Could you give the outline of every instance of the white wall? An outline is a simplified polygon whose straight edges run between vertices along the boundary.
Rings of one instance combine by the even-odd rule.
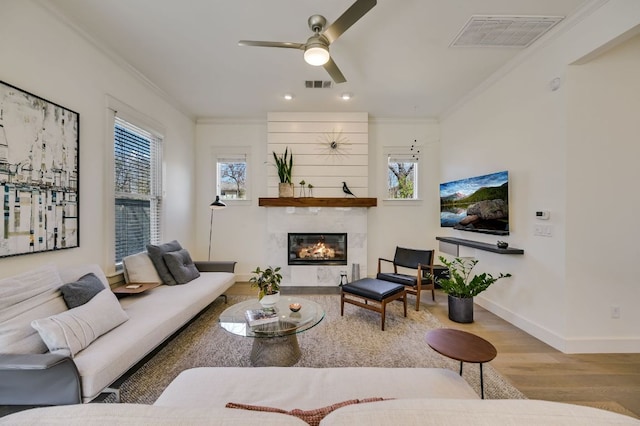
[[[267,158],[267,123],[266,118],[260,119],[204,119],[198,120],[196,128],[196,176],[197,194],[194,208],[196,212],[197,246],[197,259],[206,259],[209,242],[210,214],[209,204],[215,199],[216,192],[215,181],[216,169],[215,150],[225,147],[241,146],[249,149],[250,159],[248,164],[250,201],[224,200],[228,208],[215,211],[213,221],[212,260],[237,260],[236,272],[239,280],[248,280],[256,266],[265,264],[265,252],[267,233],[267,208],[258,207],[258,198],[266,196],[267,186],[268,167],[274,167],[264,162]]]
[[[567,78],[569,97],[568,120],[567,193],[567,294],[573,301],[568,317],[567,330],[572,346],[579,350],[591,339],[599,339],[605,346],[610,339],[628,340],[628,350],[632,351],[639,335],[640,313],[636,303],[640,298],[640,279],[635,266],[640,258],[640,247],[637,240],[639,234],[635,225],[640,205],[640,192],[637,188],[640,177],[640,139],[640,35],[587,63],[570,67]],[[620,307],[620,319],[611,318],[610,311],[612,307]],[[589,283],[593,291],[585,291],[584,283]]]
[[[368,196],[378,198],[378,207],[368,208],[368,244],[367,275],[375,275],[378,257],[389,257],[393,255],[396,245],[419,248],[436,247],[435,237],[439,228],[438,216],[439,132],[438,123],[432,120],[411,119],[407,120],[369,119],[369,171]],[[216,258],[234,259],[239,262],[236,269],[239,281],[251,277],[250,271],[259,265],[265,265],[267,241],[266,229],[267,221],[267,208],[258,207],[258,197],[268,197],[267,177],[273,167],[268,161],[267,142],[267,118],[256,120],[206,119],[198,120],[196,133],[197,147],[197,207],[197,244],[200,257],[206,256],[208,248],[209,212],[208,205],[215,196],[215,164],[213,152],[216,148],[237,145],[251,147],[252,185],[252,199],[248,203],[228,201],[229,208],[215,212],[213,251]],[[387,169],[383,151],[384,146],[409,147],[416,141],[423,146],[420,164],[420,201],[384,201]]]
[[[48,11],[31,1],[8,1],[1,4],[2,24],[0,28],[1,80],[80,113],[80,247],[56,252],[32,254],[0,259],[0,277],[8,276],[47,262],[54,262],[60,265],[70,265],[87,262],[97,263],[107,272],[113,268],[110,262],[112,248],[108,244],[110,236],[106,227],[106,210],[113,208],[113,201],[106,195],[106,162],[104,155],[112,141],[106,140],[107,94],[152,118],[165,127],[166,196],[165,200],[164,239],[178,239],[189,249],[194,243],[193,206],[194,202],[194,174],[193,170],[195,126],[192,120],[174,108],[143,83],[108,58],[70,28],[53,17]]]
[[[435,237],[439,234],[439,189],[440,127],[437,121],[426,119],[390,119],[372,118],[370,122],[369,129],[370,151],[369,156],[370,165],[369,178],[370,196],[378,197],[378,207],[370,209],[368,226],[369,230],[368,276],[376,276],[378,257],[392,258],[396,246],[425,249],[437,248]],[[385,147],[409,149],[413,143],[420,147],[419,174],[419,200],[385,200],[387,196],[387,158],[384,154]]]
[[[268,161],[273,164],[272,152],[281,155],[288,149],[293,157],[292,182],[296,189],[295,196],[299,196],[299,182],[303,181],[313,184],[313,197],[343,197],[342,182],[347,181],[355,196],[368,197],[368,113],[327,113],[281,112],[268,114]],[[276,167],[268,167],[269,176],[268,195],[277,198],[279,180]],[[330,148],[331,140],[338,144],[335,149]]]
[[[630,83],[631,76],[640,74],[637,61],[626,61],[625,65],[630,68],[618,87],[636,100],[617,102],[601,93],[591,98],[581,96],[601,76],[597,70],[578,80],[578,70],[568,69],[571,63],[600,48],[640,24],[640,2],[617,0],[606,3],[555,39],[542,43],[542,47],[526,58],[519,58],[504,76],[485,88],[442,120],[442,140],[441,163],[443,181],[507,169],[510,174],[510,191],[511,235],[507,239],[511,245],[525,250],[524,256],[502,255],[467,249],[463,255],[475,255],[480,261],[481,270],[512,273],[514,278],[502,280],[477,298],[477,302],[551,345],[566,352],[627,352],[640,350],[640,336],[633,304],[639,294],[629,284],[637,280],[634,270],[623,266],[613,276],[621,283],[609,287],[608,265],[630,265],[637,259],[636,233],[611,230],[611,224],[599,223],[596,218],[612,217],[610,203],[600,203],[594,195],[606,188],[600,183],[595,191],[585,189],[583,179],[594,175],[619,176],[619,166],[601,144],[598,136],[615,135],[613,148],[621,148],[623,156],[637,154],[637,147],[627,147],[627,142],[637,138],[637,115],[633,124],[624,110],[637,107],[637,86]],[[449,230],[449,235],[493,243],[497,238]],[[552,237],[533,236],[534,225],[551,225]],[[611,321],[609,306],[613,303],[620,303],[623,320]],[[622,179],[616,193],[634,194],[634,185]],[[551,220],[544,222],[535,219],[535,210],[550,210]],[[636,212],[640,206],[636,198],[630,197],[625,209]],[[548,83],[558,76],[563,83],[558,91],[552,91]],[[602,74],[615,73],[621,65],[613,63]],[[605,110],[610,111],[600,120],[591,119]],[[623,164],[632,167],[637,155]],[[599,106],[584,105],[592,102],[608,102]],[[616,117],[610,126],[604,121]]]

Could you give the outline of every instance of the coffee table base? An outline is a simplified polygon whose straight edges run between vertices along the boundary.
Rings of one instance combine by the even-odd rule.
[[[255,367],[275,366],[284,367],[292,366],[298,362],[301,356],[301,353],[296,334],[287,336],[267,338],[254,338],[252,349],[250,356],[251,365]]]

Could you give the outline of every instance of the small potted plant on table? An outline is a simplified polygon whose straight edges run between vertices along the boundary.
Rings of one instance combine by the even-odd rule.
[[[270,266],[263,270],[258,267],[252,272],[255,276],[250,278],[251,286],[259,289],[258,299],[263,306],[270,306],[275,304],[279,299],[280,283],[282,279],[282,275],[280,273],[281,268],[279,267],[274,268]]]
[[[448,294],[448,299],[449,319],[456,322],[463,323],[469,323],[473,322],[473,297],[485,290],[491,285],[502,278],[512,277],[509,273],[505,274],[501,273],[496,277],[486,273],[471,276],[472,271],[478,262],[476,259],[455,257],[453,261],[449,261],[441,255],[439,259],[448,268],[448,277],[443,277],[437,280],[438,283],[444,292]]]

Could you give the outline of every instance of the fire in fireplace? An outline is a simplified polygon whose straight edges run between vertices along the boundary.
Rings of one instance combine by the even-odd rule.
[[[288,265],[312,265],[316,264],[335,265],[347,265],[347,233],[288,233]]]

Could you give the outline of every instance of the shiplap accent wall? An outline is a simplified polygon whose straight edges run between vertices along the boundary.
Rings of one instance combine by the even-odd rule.
[[[268,137],[267,162],[273,164],[273,152],[282,155],[287,147],[294,154],[292,180],[295,186],[295,197],[300,195],[300,180],[313,184],[313,197],[343,197],[342,182],[346,182],[354,194],[360,197],[369,197],[368,182],[368,113],[325,113],[281,112],[283,113],[268,113]],[[268,167],[268,197],[277,197],[279,180],[275,167]],[[335,151],[329,147],[332,135],[342,142]]]

